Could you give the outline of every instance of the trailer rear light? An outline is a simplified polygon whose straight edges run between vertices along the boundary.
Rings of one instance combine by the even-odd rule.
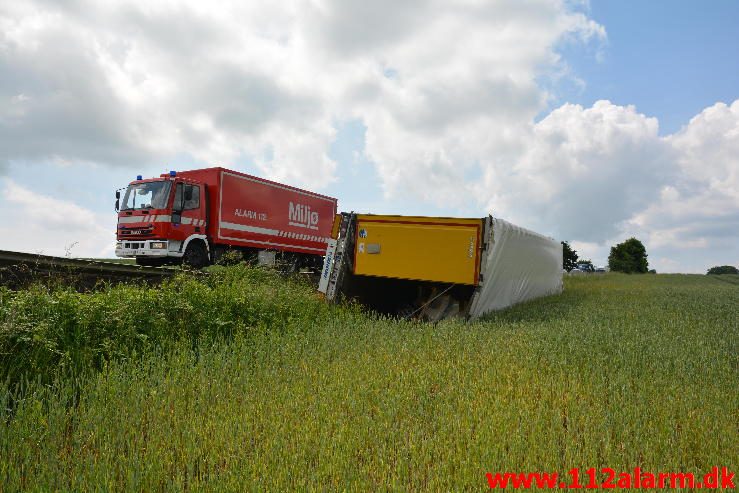
[[[166,242],[151,242],[150,244],[150,248],[153,249],[164,249],[167,247]]]

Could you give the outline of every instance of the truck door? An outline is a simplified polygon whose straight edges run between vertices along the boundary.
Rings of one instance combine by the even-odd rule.
[[[173,229],[173,239],[185,241],[188,237],[194,234],[198,235],[205,234],[206,229],[205,218],[205,203],[202,185],[179,182],[176,186],[173,207],[172,219]]]

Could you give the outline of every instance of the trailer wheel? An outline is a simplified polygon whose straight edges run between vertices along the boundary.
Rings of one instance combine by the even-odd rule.
[[[199,241],[194,240],[190,242],[183,256],[183,264],[188,265],[193,268],[199,269],[208,265],[208,255],[204,245]]]
[[[453,299],[452,295],[446,294],[440,296],[429,303],[421,310],[420,318],[429,322],[438,322],[445,319],[456,317],[460,312],[460,303]]]

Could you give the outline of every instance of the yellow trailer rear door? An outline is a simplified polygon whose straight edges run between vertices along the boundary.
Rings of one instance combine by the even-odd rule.
[[[360,275],[477,285],[479,272],[479,247],[483,223],[482,219],[432,218],[425,217],[357,215],[354,273]]]

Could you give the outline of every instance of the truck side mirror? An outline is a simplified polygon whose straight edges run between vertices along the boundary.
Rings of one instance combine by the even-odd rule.
[[[118,212],[120,207],[119,206],[120,202],[118,198],[117,197],[115,204],[115,211]]]
[[[117,190],[115,193],[116,199],[120,199],[120,190]]]
[[[191,201],[193,197],[192,187],[188,186],[186,186],[184,192],[184,201],[187,202]]]
[[[174,224],[180,224],[181,222],[181,211],[173,210],[171,217],[171,223]]]

